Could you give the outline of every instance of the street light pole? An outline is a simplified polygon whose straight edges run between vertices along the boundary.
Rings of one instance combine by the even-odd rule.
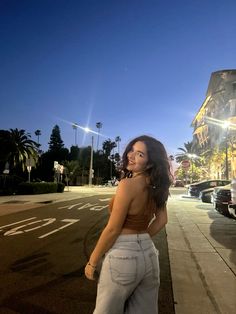
[[[89,186],[93,185],[92,184],[93,172],[93,143],[94,137],[92,136],[91,152],[90,158],[90,162],[89,177]]]

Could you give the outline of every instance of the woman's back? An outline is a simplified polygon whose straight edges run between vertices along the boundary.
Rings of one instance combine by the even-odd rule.
[[[126,180],[130,180],[130,189],[127,193],[131,193],[132,200],[129,207],[128,212],[129,215],[136,215],[147,214],[148,196],[148,190],[147,177],[144,175],[139,175],[139,176],[132,178]]]

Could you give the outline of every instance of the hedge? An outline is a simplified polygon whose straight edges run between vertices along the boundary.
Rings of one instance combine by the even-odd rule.
[[[23,182],[18,185],[18,193],[16,194],[22,194],[26,195],[31,194],[40,194],[51,193],[55,193],[60,192],[61,194],[64,190],[65,185],[63,183],[45,182],[33,182],[31,183],[27,182]]]

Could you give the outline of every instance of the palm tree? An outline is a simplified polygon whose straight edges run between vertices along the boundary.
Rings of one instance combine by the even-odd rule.
[[[35,132],[35,134],[37,137],[38,146],[40,146],[39,141],[39,136],[41,136],[41,130],[37,129]]]
[[[15,129],[10,129],[11,153],[10,151],[9,158],[9,164],[13,167],[20,165],[24,171],[26,167],[27,160],[32,159],[36,162],[38,158],[38,145],[35,141],[31,140],[31,135],[24,130],[23,129],[19,130],[17,128]]]
[[[99,142],[100,130],[102,127],[102,122],[97,122],[96,125],[97,130],[98,128],[97,142],[97,150],[98,152]]]
[[[185,143],[184,144],[184,148],[177,148],[182,152],[175,155],[176,159],[177,162],[180,163],[184,161],[185,160],[189,160],[191,163],[191,180],[193,180],[194,174],[194,166],[195,168],[197,163],[198,167],[201,163],[201,158],[198,154],[198,152],[197,147],[193,141]]]
[[[121,141],[120,135],[119,137],[118,135],[115,139],[116,144],[117,143],[118,153],[120,156],[120,149],[119,144]]]
[[[116,147],[117,146],[115,142],[112,142],[111,139],[109,139],[103,142],[103,150],[106,156],[110,156],[112,149]]]
[[[184,160],[191,160],[191,155],[198,155],[198,152],[197,147],[192,141],[190,142],[184,143],[184,148],[179,148],[177,149],[181,151],[181,153],[178,153],[175,155],[176,159],[177,162],[180,163]]]
[[[77,146],[77,134],[78,124],[77,123],[73,123],[72,126],[73,130],[74,128],[75,134],[75,146]]]

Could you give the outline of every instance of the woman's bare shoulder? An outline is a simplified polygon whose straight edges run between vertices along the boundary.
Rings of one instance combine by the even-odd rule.
[[[132,187],[132,183],[130,178],[123,178],[125,179],[121,179],[118,185],[118,189],[125,189],[130,187],[131,185]]]
[[[131,194],[134,193],[136,194],[139,190],[143,190],[143,186],[142,182],[141,182],[135,178],[125,178],[120,181],[118,186],[119,190],[125,190],[126,192]],[[144,185],[146,185],[145,183]]]

